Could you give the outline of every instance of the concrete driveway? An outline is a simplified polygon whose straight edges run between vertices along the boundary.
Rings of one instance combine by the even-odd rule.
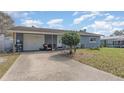
[[[63,80],[61,81],[66,80],[124,80],[120,78],[113,75],[96,69],[86,65],[78,62],[72,59],[67,58],[59,54],[61,52],[33,52],[31,53],[22,53],[21,55],[13,65],[3,77],[1,80],[36,80]]]

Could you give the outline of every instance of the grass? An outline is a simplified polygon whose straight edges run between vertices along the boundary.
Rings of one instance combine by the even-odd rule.
[[[108,72],[113,74],[124,78],[124,49],[122,48],[101,48],[98,50],[97,48],[96,50],[94,49],[95,50],[89,49],[78,49],[76,55],[75,54],[74,58],[82,63],[89,65],[101,70]]]
[[[15,61],[18,57],[20,55],[18,54],[11,54],[13,53],[9,54],[1,53],[0,56],[0,58],[5,58],[6,59],[5,62],[1,63],[0,64],[0,79],[2,77],[11,66]]]

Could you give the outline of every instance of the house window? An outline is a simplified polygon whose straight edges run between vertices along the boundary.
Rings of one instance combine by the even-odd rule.
[[[96,43],[96,38],[92,37],[94,38],[90,38],[89,42],[92,43]]]

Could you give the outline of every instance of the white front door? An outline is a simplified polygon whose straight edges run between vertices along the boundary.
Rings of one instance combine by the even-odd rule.
[[[23,49],[24,51],[31,50],[39,50],[39,48],[42,48],[44,43],[44,35],[30,34],[24,34],[23,43]]]

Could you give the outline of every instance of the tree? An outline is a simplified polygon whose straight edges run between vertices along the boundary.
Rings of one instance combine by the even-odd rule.
[[[86,29],[82,29],[84,30],[80,30],[80,32],[86,32],[88,30]]]
[[[0,12],[0,33],[3,34],[7,35],[8,33],[5,31],[9,28],[12,27],[14,22],[10,16],[6,13],[2,12]]]
[[[73,49],[74,47],[74,54],[76,51],[76,47],[80,40],[80,35],[76,32],[69,32],[65,33],[62,37],[62,43],[69,46],[70,48],[70,54],[72,54],[73,53]]]
[[[109,36],[117,36],[124,35],[124,30],[115,30],[113,34]]]

